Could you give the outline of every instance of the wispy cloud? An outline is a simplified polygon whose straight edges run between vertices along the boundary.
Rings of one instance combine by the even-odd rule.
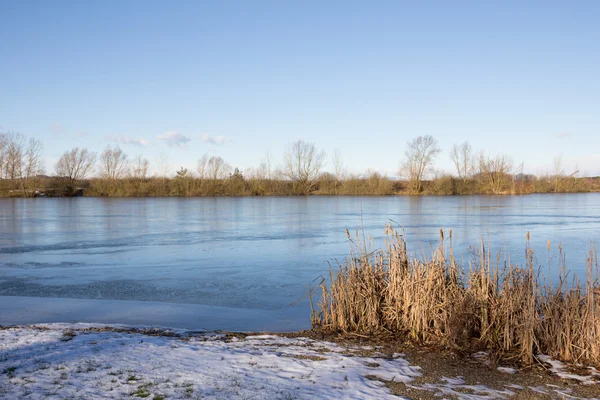
[[[168,146],[173,147],[177,147],[185,150],[187,144],[192,140],[188,137],[175,131],[168,131],[158,136],[158,140],[166,142]]]
[[[559,138],[570,138],[574,136],[572,133],[568,132],[563,132],[556,134],[556,137]]]
[[[139,147],[145,147],[148,145],[148,141],[146,139],[140,138],[133,138],[123,135],[115,135],[113,136],[109,136],[105,138],[109,141],[110,141],[126,145],[131,145]]]
[[[226,138],[223,136],[217,136],[213,137],[205,133],[202,137],[203,142],[216,145],[222,145],[229,142],[233,142],[231,140]]]

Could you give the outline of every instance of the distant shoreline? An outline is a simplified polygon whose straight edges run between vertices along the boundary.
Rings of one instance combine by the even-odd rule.
[[[0,192],[0,199],[35,198],[254,198],[258,197],[273,198],[296,198],[319,197],[457,197],[480,196],[499,196],[503,197],[537,195],[560,195],[575,194],[600,193],[600,183],[599,187],[595,187],[588,190],[552,192],[545,191],[513,192],[509,191],[496,193],[484,192],[462,193],[438,193],[425,191],[420,193],[399,192],[391,193],[341,193],[337,194],[316,192],[308,194],[303,194],[291,193],[285,194],[273,193],[269,194],[225,193],[203,194],[158,194],[154,195],[144,194],[125,194],[121,193],[109,194],[93,192],[89,189],[82,189],[79,194],[72,195],[64,193],[48,192],[42,189],[32,194],[24,194],[20,192],[9,193],[5,190]]]
[[[411,180],[392,179],[375,172],[364,175],[354,175],[338,178],[325,172],[313,180],[295,180],[280,178],[268,178],[245,177],[238,171],[228,177],[216,178],[205,178],[189,173],[179,175],[175,177],[161,177],[157,176],[141,178],[125,177],[116,179],[94,178],[72,181],[56,176],[39,176],[25,180],[0,179],[0,197],[208,197],[317,196],[452,196],[475,195],[519,195],[543,193],[579,193],[600,192],[600,177],[550,176],[540,176],[520,174],[514,175],[479,174],[468,178],[460,178],[450,175],[444,175],[437,178],[419,181],[418,189]]]

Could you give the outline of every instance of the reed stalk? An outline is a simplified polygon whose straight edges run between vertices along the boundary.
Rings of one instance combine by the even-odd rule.
[[[586,279],[583,285],[575,276],[569,281],[563,249],[559,246],[558,259],[560,270],[556,285],[546,278],[534,264],[534,253],[529,244],[529,233],[526,242],[526,263],[522,266],[511,264],[509,257],[493,256],[483,241],[467,265],[460,266],[455,259],[452,244],[452,230],[446,239],[442,230],[439,245],[428,256],[416,257],[409,254],[404,234],[389,226],[385,227],[384,247],[375,251],[370,250],[371,241],[367,242],[358,232],[353,237],[348,233],[351,243],[350,257],[343,263],[331,268],[329,277],[320,283],[321,295],[312,319],[313,328],[365,334],[388,332],[406,335],[418,343],[439,345],[461,351],[488,350],[503,359],[514,360],[526,365],[533,363],[536,354],[547,354],[563,361],[600,366],[600,292],[597,248],[592,246],[587,257]],[[548,242],[548,253],[552,245]]]

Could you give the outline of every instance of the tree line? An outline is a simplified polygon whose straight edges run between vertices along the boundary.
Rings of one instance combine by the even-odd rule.
[[[455,168],[453,175],[435,170],[435,164],[442,152],[436,139],[431,136],[420,136],[408,141],[398,172],[400,179],[394,180],[376,171],[368,171],[363,174],[348,174],[339,150],[333,151],[329,170],[325,171],[326,153],[314,144],[300,140],[290,144],[284,154],[282,164],[275,165],[269,152],[256,168],[249,168],[244,171],[234,168],[221,157],[205,154],[200,157],[194,172],[182,167],[174,173],[167,155],[162,155],[157,159],[152,174],[150,161],[142,156],[131,158],[119,147],[108,146],[99,154],[84,148],[76,147],[62,154],[50,175],[44,175],[41,142],[18,133],[0,133],[0,195],[33,197],[42,193],[55,196],[87,195],[92,196],[232,196],[255,195],[381,195],[404,194],[449,195],[472,194],[516,194],[550,192],[578,192],[600,190],[600,179],[577,177],[578,171],[565,172],[561,157],[555,157],[552,171],[541,177],[523,173],[523,165],[516,165],[510,157],[502,153],[494,154],[476,153],[468,142],[454,145],[448,154]]]

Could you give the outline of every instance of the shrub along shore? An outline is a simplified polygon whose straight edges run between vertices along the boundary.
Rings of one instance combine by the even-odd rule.
[[[487,351],[499,360],[513,360],[529,366],[542,354],[570,363],[600,366],[600,279],[596,246],[592,247],[586,259],[587,273],[583,282],[568,273],[562,246],[558,246],[558,271],[556,277],[543,276],[538,267],[534,265],[534,252],[529,246],[529,234],[527,234],[526,263],[522,266],[511,264],[508,257],[493,256],[483,242],[467,265],[458,265],[452,247],[452,231],[446,240],[442,231],[439,246],[427,257],[419,258],[408,254],[404,236],[388,225],[384,249],[372,251],[369,244],[357,233],[353,239],[351,254],[347,261],[331,269],[330,276],[320,283],[321,297],[314,305],[312,316],[313,327],[320,330],[368,335],[385,332],[410,336],[415,343],[436,345],[470,354],[479,351]],[[547,246],[550,257],[552,249],[549,241]]]
[[[39,196],[60,197],[82,196],[91,197],[171,197],[248,196],[283,196],[316,195],[369,196],[409,195],[428,195],[441,196],[487,194],[518,195],[541,193],[580,193],[600,191],[600,178],[563,178],[558,186],[551,179],[531,176],[512,178],[498,190],[490,190],[485,179],[477,177],[464,180],[448,176],[422,182],[422,190],[417,193],[410,191],[410,182],[401,180],[392,180],[377,173],[337,180],[328,175],[323,176],[312,185],[308,193],[304,184],[288,180],[244,178],[242,173],[223,179],[202,179],[197,177],[153,178],[92,179],[81,181],[74,186],[57,177],[40,176],[32,189],[23,189],[20,183],[0,179],[0,197],[35,197]]]

